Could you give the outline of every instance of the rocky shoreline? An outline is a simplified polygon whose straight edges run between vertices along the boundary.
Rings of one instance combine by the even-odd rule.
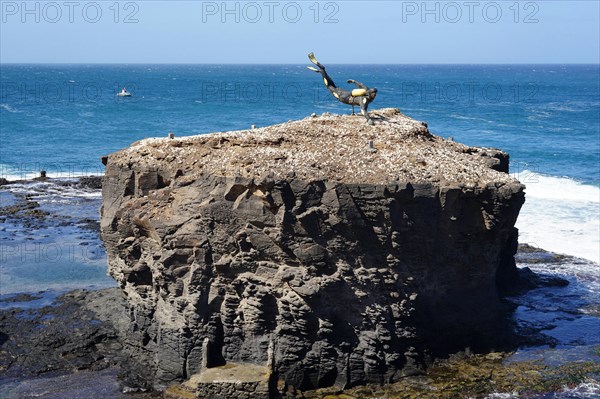
[[[124,300],[118,289],[106,289],[97,291],[76,290],[60,296],[53,305],[40,308],[11,308],[0,310],[0,323],[1,327],[0,340],[0,381],[8,388],[3,388],[3,393],[9,397],[17,392],[27,391],[22,385],[28,386],[40,378],[46,378],[48,382],[43,390],[48,391],[54,380],[71,376],[76,380],[80,378],[78,374],[105,371],[114,385],[110,395],[118,394],[128,389],[117,383],[119,365],[126,363],[128,359],[122,356],[122,335],[119,328],[128,319]],[[29,300],[35,300],[36,296],[19,295],[2,301],[18,302],[22,305]],[[158,397],[158,393],[145,393],[141,392],[131,397],[147,398]],[[83,382],[74,381],[75,390],[85,391],[86,387]],[[88,383],[92,388],[96,382],[92,378]],[[60,394],[61,386],[55,388]]]
[[[0,222],[13,222],[18,224],[25,229],[34,231],[40,228],[50,219],[62,219],[62,223],[67,224],[77,224],[91,231],[99,232],[99,221],[95,218],[82,218],[73,223],[70,216],[51,214],[47,211],[40,209],[40,203],[35,199],[35,195],[31,193],[27,194],[16,195],[9,205],[2,203],[0,207]],[[59,188],[71,188],[81,190],[85,190],[96,191],[101,190],[102,176],[84,176],[77,178],[70,179],[50,178],[36,178],[32,180],[9,180],[2,178],[0,181],[0,187],[5,186],[10,187],[16,185],[26,186],[38,183],[50,183]],[[40,188],[39,193],[44,194],[46,189]]]

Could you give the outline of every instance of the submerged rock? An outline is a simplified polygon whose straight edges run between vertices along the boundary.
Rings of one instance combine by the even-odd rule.
[[[130,382],[160,388],[198,373],[203,363],[215,367],[229,362],[266,365],[269,344],[273,347],[272,370],[286,385],[306,389],[335,385],[343,387],[371,382],[382,383],[420,373],[426,359],[469,347],[482,349],[499,345],[506,327],[498,286],[508,286],[517,275],[513,256],[517,248],[515,222],[524,199],[523,186],[508,174],[508,155],[497,150],[470,147],[432,135],[424,123],[412,120],[393,108],[371,112],[376,126],[366,126],[360,117],[325,115],[254,130],[169,139],[146,139],[107,157],[104,181],[101,230],[108,256],[109,270],[127,297],[130,319],[123,350],[131,358],[127,365]],[[206,338],[210,344],[208,350],[201,349]]]

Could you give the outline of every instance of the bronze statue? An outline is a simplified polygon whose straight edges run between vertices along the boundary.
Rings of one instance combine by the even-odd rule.
[[[325,85],[333,95],[336,98],[341,102],[352,106],[352,114],[355,115],[354,108],[356,106],[360,106],[361,113],[366,119],[371,126],[374,123],[367,113],[368,106],[375,98],[377,94],[377,88],[369,88],[363,84],[354,80],[350,79],[346,82],[355,84],[358,88],[351,91],[348,91],[337,87],[326,71],[324,66],[316,60],[314,53],[311,52],[308,57],[311,62],[318,67],[318,69],[308,65],[307,69],[320,73],[323,78]]]

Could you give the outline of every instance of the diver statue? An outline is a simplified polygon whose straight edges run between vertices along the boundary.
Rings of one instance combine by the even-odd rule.
[[[377,88],[369,88],[363,84],[354,80],[350,79],[346,82],[355,84],[358,88],[348,91],[341,88],[337,87],[326,71],[324,66],[316,60],[314,53],[311,52],[308,57],[311,62],[318,67],[318,69],[308,65],[307,69],[320,73],[323,78],[325,85],[333,95],[336,98],[341,102],[352,106],[352,114],[355,115],[354,108],[356,106],[360,106],[361,113],[367,120],[368,124],[373,125],[373,121],[368,114],[367,110],[369,105],[375,98],[377,94]]]

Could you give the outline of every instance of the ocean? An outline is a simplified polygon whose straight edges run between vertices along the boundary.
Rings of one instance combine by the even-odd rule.
[[[101,175],[104,169],[99,158],[146,137],[182,136],[263,126],[306,117],[313,113],[349,113],[351,108],[335,101],[324,87],[319,76],[299,65],[0,65],[0,177],[10,180],[32,179],[43,170],[63,182],[14,183],[0,189],[0,208],[21,204],[24,197],[48,216],[33,223],[5,216],[0,231],[0,299],[18,293],[44,293],[27,307],[50,303],[57,294],[73,288],[99,288],[116,285],[106,274],[106,258],[96,230],[89,225],[97,222],[101,198],[99,190],[74,184],[71,179],[84,175]],[[371,108],[395,107],[414,119],[426,121],[432,133],[471,145],[499,148],[511,155],[511,173],[526,185],[526,202],[517,221],[521,243],[578,258],[559,267],[548,264],[530,265],[534,270],[567,278],[572,283],[568,289],[548,288],[522,299],[515,317],[554,325],[545,332],[556,335],[564,356],[600,345],[600,311],[589,304],[600,303],[600,65],[328,65],[328,72],[339,86],[348,86],[345,81],[353,78],[379,90]],[[574,309],[579,312],[575,322],[567,323],[565,315]],[[124,87],[134,95],[128,99],[115,96]]]

